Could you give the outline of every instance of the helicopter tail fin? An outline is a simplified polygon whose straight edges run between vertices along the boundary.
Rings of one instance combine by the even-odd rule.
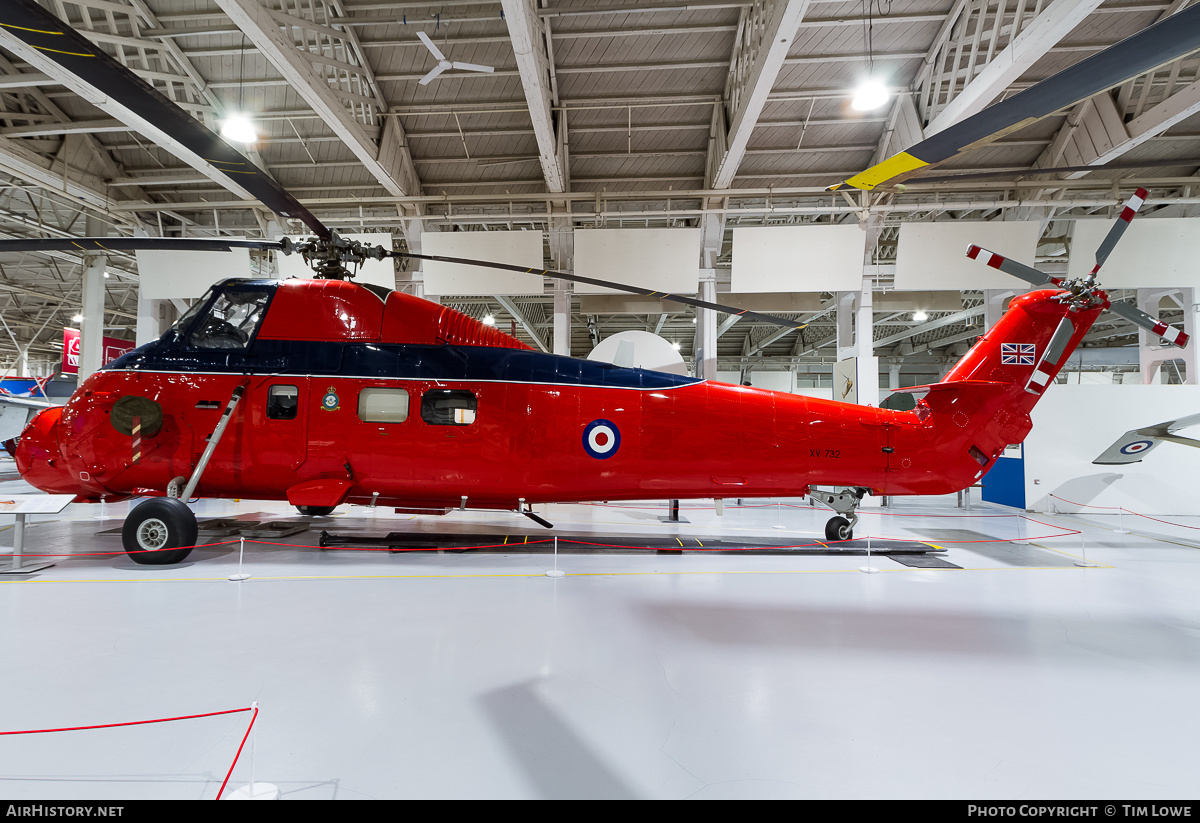
[[[1021,443],[1031,428],[1030,412],[1061,370],[1104,306],[1072,311],[1067,302],[1055,298],[1064,293],[1056,288],[1029,292],[1013,299],[1007,312],[948,373],[940,383],[898,390],[913,395],[915,411],[930,422],[941,439],[962,439],[967,453],[974,459],[973,473],[982,474],[1009,444]],[[896,408],[892,402],[883,405]]]

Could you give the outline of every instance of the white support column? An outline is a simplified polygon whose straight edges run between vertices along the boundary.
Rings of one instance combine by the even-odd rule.
[[[1016,293],[1010,290],[985,289],[983,293],[984,303],[984,330],[991,329],[998,322],[1004,312],[1004,301]]]
[[[717,369],[717,312],[713,310],[697,308],[695,312],[696,320],[694,377],[711,380],[716,379]],[[716,302],[716,270],[711,268],[703,268],[700,273],[699,290],[699,299],[711,302]]]
[[[880,401],[879,382],[879,367],[878,358],[874,356],[873,319],[873,290],[874,282],[872,278],[864,276],[859,296],[855,322],[855,338],[854,355],[857,359],[858,404],[863,405],[878,406]]]
[[[85,255],[86,265],[83,275],[82,318],[80,339],[81,347],[78,379],[80,384],[103,364],[104,303],[105,293],[103,277],[107,262],[107,256],[103,254],[93,255]]]
[[[159,338],[166,330],[164,301],[146,298],[139,288],[137,306],[137,316],[135,342],[139,347]]]
[[[853,312],[857,292],[837,292],[835,320],[837,360],[842,360],[855,355],[853,332]]]
[[[1163,364],[1173,360],[1182,360],[1185,365],[1184,383],[1197,384],[1195,342],[1183,349],[1163,345],[1158,337],[1139,328],[1139,361],[1142,384],[1160,382],[1160,370]],[[1184,332],[1194,337],[1196,313],[1193,288],[1164,290],[1137,289],[1137,304],[1140,309],[1153,317],[1158,318],[1160,301],[1165,297],[1171,298],[1184,308]]]
[[[440,229],[435,225],[426,225],[420,220],[414,220],[405,223],[410,252],[416,254],[422,254],[422,231],[432,232]],[[411,260],[411,264],[416,266],[411,272],[411,281],[413,285],[413,294],[417,297],[436,303],[440,303],[440,296],[426,294],[424,284],[424,273],[425,261]]]
[[[29,346],[19,348],[16,365],[16,372],[18,377],[26,377],[30,376],[29,351]]]
[[[558,284],[553,292],[554,306],[553,329],[553,354],[571,356],[571,293],[566,283]]]

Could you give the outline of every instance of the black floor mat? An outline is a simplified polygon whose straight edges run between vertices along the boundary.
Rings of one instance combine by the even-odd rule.
[[[905,566],[916,568],[943,568],[962,569],[962,567],[936,556],[928,554],[901,554],[897,553],[885,555],[889,558]]]

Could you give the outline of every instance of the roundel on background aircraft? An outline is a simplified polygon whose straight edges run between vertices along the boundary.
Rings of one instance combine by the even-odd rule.
[[[1142,452],[1153,446],[1152,442],[1148,440],[1140,440],[1124,445],[1120,450],[1122,454],[1130,455]]]
[[[606,459],[612,456],[618,451],[620,444],[620,433],[616,424],[608,420],[602,419],[597,419],[588,424],[584,430],[582,440],[585,451],[592,457],[596,459]]]

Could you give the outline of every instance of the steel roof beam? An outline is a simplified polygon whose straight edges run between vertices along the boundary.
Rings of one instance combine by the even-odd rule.
[[[1103,0],[1057,0],[1046,8],[976,75],[965,86],[925,127],[925,136],[930,136],[982,110],[1099,6]],[[984,23],[979,19],[976,23],[976,41]],[[980,47],[975,42],[972,52]]]
[[[267,10],[255,0],[217,0],[218,4],[283,76],[355,155],[372,175],[391,195],[402,197],[420,193],[419,179],[412,164],[398,119],[389,117],[380,146],[369,136],[363,124],[351,115],[337,89],[332,88],[324,77],[315,70],[311,57],[296,47],[280,25],[294,26],[292,20],[282,22],[276,17],[279,13]],[[374,79],[365,63],[357,69],[370,86],[374,86]],[[294,25],[321,29],[318,24],[296,19]],[[387,108],[381,99],[371,98],[381,112]],[[354,34],[337,31],[337,36],[348,40]]]
[[[719,160],[712,182],[714,189],[730,188],[745,154],[749,139],[784,63],[798,27],[810,4],[810,0],[775,0],[763,7],[755,6],[746,17],[744,29],[738,39],[730,67],[730,80],[726,95],[729,112],[729,127],[724,154]],[[760,18],[754,13],[761,9],[764,15]]]
[[[507,25],[539,150],[539,157],[547,187],[551,192],[560,193],[567,190],[566,176],[561,148],[552,114],[552,106],[557,104],[552,83],[553,65],[548,51],[544,28],[534,0],[503,0],[502,5],[505,21]]]

